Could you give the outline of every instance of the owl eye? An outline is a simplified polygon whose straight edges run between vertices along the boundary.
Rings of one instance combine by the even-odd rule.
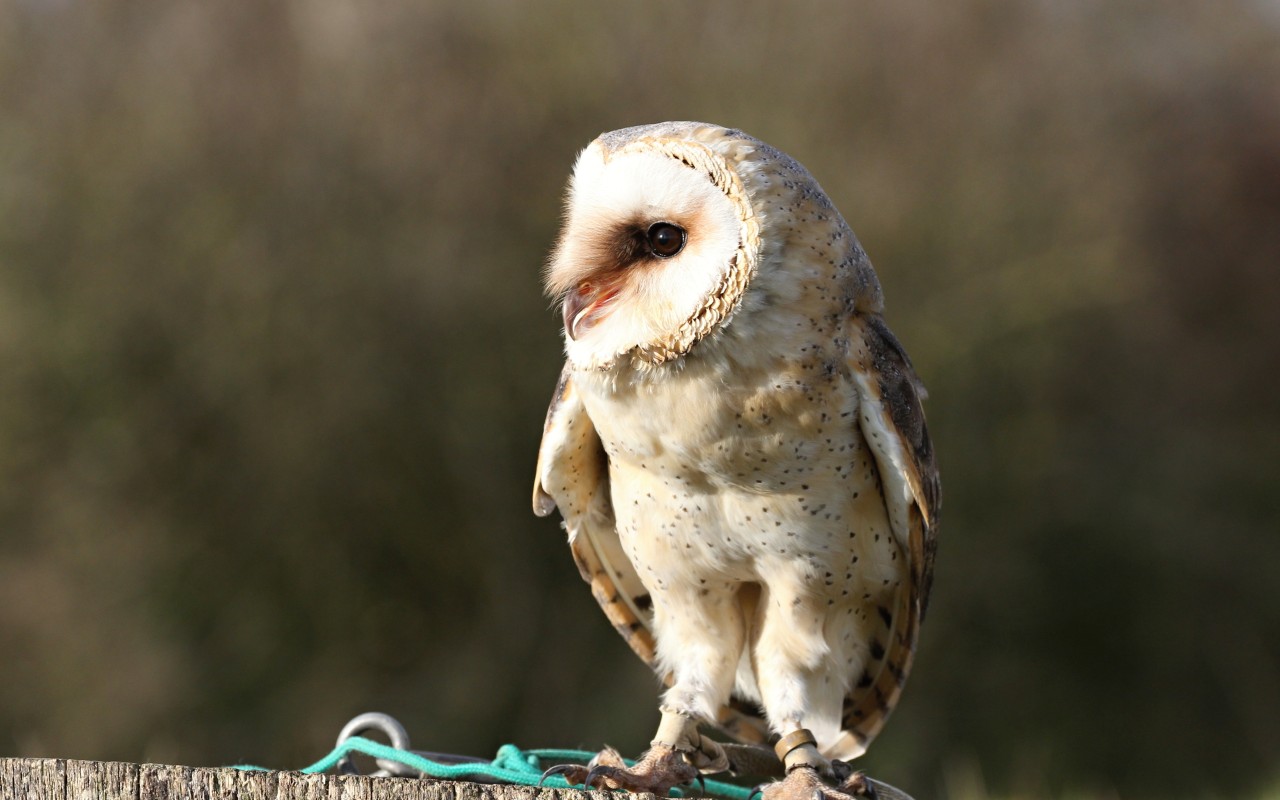
[[[686,231],[677,225],[667,222],[657,222],[650,226],[647,232],[646,237],[651,254],[660,258],[669,258],[677,254],[683,249],[687,238]]]

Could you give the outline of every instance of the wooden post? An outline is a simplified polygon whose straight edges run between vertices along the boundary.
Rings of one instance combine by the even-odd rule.
[[[0,758],[0,800],[604,800],[611,795],[604,792],[421,779],[248,771],[225,768],[196,768],[180,766],[52,759]],[[652,794],[628,795],[636,800],[656,800]]]

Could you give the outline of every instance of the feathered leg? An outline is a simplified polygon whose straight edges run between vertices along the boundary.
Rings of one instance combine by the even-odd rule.
[[[691,782],[700,775],[725,771],[730,764],[719,744],[699,734],[696,721],[709,719],[729,698],[745,638],[744,622],[735,584],[714,587],[702,585],[692,588],[668,589],[660,585],[652,592],[660,660],[674,678],[662,705],[662,720],[651,746],[634,766],[627,767],[618,753],[610,747],[598,754],[587,767],[568,765],[554,767],[545,774],[562,774],[569,782],[597,788],[620,789],[664,795],[671,787]]]

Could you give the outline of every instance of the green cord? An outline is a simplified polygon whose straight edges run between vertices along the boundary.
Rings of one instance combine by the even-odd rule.
[[[552,765],[568,761],[586,762],[596,754],[586,751],[558,749],[537,749],[524,751],[512,744],[502,745],[493,761],[450,764],[433,761],[420,755],[360,737],[351,737],[344,741],[325,757],[299,771],[310,774],[333,770],[345,756],[353,752],[404,764],[429,777],[456,780],[479,775],[499,782],[535,786],[542,780],[543,785],[555,788],[573,788],[562,776],[556,775],[543,780],[544,764]],[[748,800],[752,792],[749,788],[721,781],[705,780],[705,794],[730,800]],[[262,767],[251,765],[235,765],[235,769],[250,771],[269,771]],[[684,797],[678,789],[670,791],[670,797]]]

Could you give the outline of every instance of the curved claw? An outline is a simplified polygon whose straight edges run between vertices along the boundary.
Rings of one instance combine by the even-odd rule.
[[[602,779],[616,778],[617,769],[609,765],[603,765],[597,764],[586,773],[585,777],[580,783],[586,787],[603,789],[608,788],[604,785]],[[595,781],[602,781],[598,786]]]
[[[761,783],[754,786],[748,796],[746,800],[754,800],[758,796],[763,797],[764,790],[768,783]]]
[[[551,777],[560,776],[564,778],[569,785],[584,785],[583,776],[590,777],[585,767],[575,764],[561,764],[549,768],[543,772],[539,779],[537,786],[541,787],[544,781]]]
[[[685,783],[677,785],[683,787],[688,787],[688,790],[682,790],[681,797],[692,798],[708,798],[705,780],[701,774],[697,774],[690,780]],[[696,790],[693,788],[696,782]]]

